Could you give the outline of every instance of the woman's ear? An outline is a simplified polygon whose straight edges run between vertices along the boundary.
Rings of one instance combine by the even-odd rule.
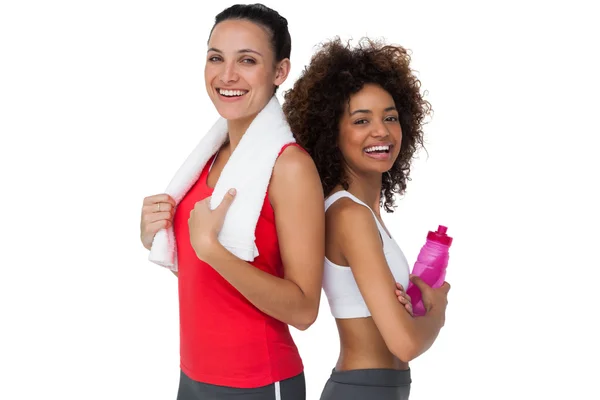
[[[277,63],[276,67],[274,83],[275,86],[279,86],[284,83],[288,76],[291,68],[291,64],[290,59],[286,58]]]

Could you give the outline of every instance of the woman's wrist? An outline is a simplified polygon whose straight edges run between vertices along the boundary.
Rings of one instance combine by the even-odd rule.
[[[427,309],[426,316],[430,316],[436,319],[439,323],[440,328],[444,326],[445,322],[445,312],[446,308],[445,305],[437,305],[433,304],[428,311]]]
[[[218,261],[223,256],[223,252],[224,248],[216,236],[212,237],[205,237],[203,238],[193,245],[196,255],[199,259],[211,265]]]

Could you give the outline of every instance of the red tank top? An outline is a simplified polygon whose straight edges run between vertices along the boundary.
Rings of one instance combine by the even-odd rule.
[[[177,245],[180,322],[180,367],[187,376],[194,380],[215,385],[244,388],[260,387],[298,375],[303,371],[302,361],[287,324],[268,316],[253,305],[236,289],[208,264],[198,259],[189,241],[188,217],[196,202],[210,196],[214,190],[207,185],[208,174],[214,155],[207,163],[198,180],[178,205],[174,218],[174,229]],[[283,277],[283,269],[276,229],[274,213],[267,192],[255,232],[256,244],[260,254],[250,264],[272,275]],[[280,154],[288,147],[291,143],[282,148]]]

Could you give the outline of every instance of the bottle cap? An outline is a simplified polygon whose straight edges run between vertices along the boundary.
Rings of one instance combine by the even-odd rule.
[[[452,243],[453,238],[448,236],[447,237],[446,231],[447,233],[447,227],[445,226],[439,225],[437,230],[436,232],[430,231],[429,232],[426,239],[437,242],[446,246],[450,246]]]

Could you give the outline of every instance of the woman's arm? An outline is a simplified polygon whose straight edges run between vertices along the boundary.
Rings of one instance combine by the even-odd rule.
[[[333,213],[328,220],[328,235],[334,235],[334,243],[340,248],[352,271],[360,291],[389,350],[402,361],[409,362],[431,347],[444,323],[445,309],[445,302],[441,301],[435,304],[423,317],[413,318],[398,300],[394,293],[396,283],[385,258],[379,232],[371,211],[367,208],[350,200],[342,199],[331,207],[327,213]]]
[[[204,259],[256,307],[272,317],[302,330],[307,329],[317,318],[320,299],[324,260],[324,198],[317,170],[310,156],[300,149],[292,146],[286,149],[278,159],[275,165],[269,191],[271,203],[275,212],[278,240],[284,268],[284,279],[277,277],[258,269],[230,253],[217,242],[212,244],[213,250]],[[390,294],[395,298],[393,289]]]

